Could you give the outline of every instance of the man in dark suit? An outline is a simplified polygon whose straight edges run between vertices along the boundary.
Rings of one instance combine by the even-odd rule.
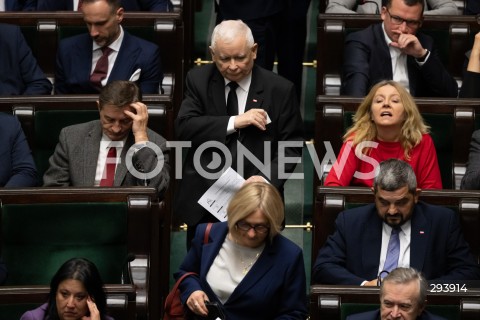
[[[5,0],[4,3],[4,10],[0,10],[1,11],[34,11],[36,7],[36,0]]]
[[[167,12],[173,10],[173,6],[169,0],[121,0],[121,5],[125,11],[142,11],[163,12]],[[78,7],[78,1],[76,1],[77,6],[75,6],[75,0],[37,0],[37,11],[77,11]]]
[[[480,96],[480,35],[479,31],[475,36],[473,45],[471,50],[466,53],[466,58],[464,64],[464,72],[462,86],[458,96],[461,98],[479,98]]]
[[[176,120],[176,132],[179,140],[191,142],[191,147],[187,153],[179,186],[175,194],[175,213],[188,224],[187,246],[194,235],[197,224],[202,222],[219,221],[196,202],[215,181],[213,177],[207,177],[199,171],[200,167],[213,175],[221,170],[221,164],[216,165],[218,156],[222,158],[222,163],[226,168],[224,154],[215,146],[202,150],[198,162],[195,157],[196,151],[208,143],[226,144],[232,153],[233,160],[231,167],[241,174],[248,181],[267,181],[276,186],[283,195],[283,186],[289,174],[295,169],[296,161],[292,158],[301,156],[303,137],[303,127],[294,86],[291,82],[254,64],[257,52],[257,46],[247,25],[240,21],[227,20],[216,26],[212,36],[211,53],[214,64],[192,69],[186,77],[186,92]],[[239,85],[233,92],[237,100],[238,112],[227,114],[227,97],[230,93],[230,81]],[[257,164],[251,159],[244,159],[243,165],[237,165],[237,159],[242,146],[263,163]]]
[[[380,291],[380,302],[381,306],[379,310],[370,311],[347,316],[346,320],[387,320],[391,319],[414,320],[446,320],[445,318],[437,316],[425,310],[427,299],[428,284],[424,277],[416,270],[412,268],[396,268],[382,280]]]
[[[0,24],[0,46],[1,50],[0,55],[0,96],[11,95],[38,95],[51,94],[52,89],[52,85],[38,65],[36,60],[31,51],[19,27],[7,24]]]
[[[55,73],[55,92],[60,94],[77,93],[97,93],[106,83],[116,80],[128,80],[136,82],[144,93],[159,93],[161,82],[163,77],[161,69],[159,49],[155,44],[131,35],[122,28],[120,24],[123,20],[124,10],[120,5],[119,0],[83,0],[82,10],[84,19],[90,34],[83,34],[64,39],[60,43],[57,54],[57,60]],[[105,55],[108,61],[108,69],[104,71],[100,83],[91,80],[91,76],[98,73],[97,66]]]
[[[363,30],[348,35],[345,42],[344,61],[342,73],[342,79],[341,94],[345,95],[363,97],[368,93],[371,87],[379,81],[387,79],[397,81],[406,87],[414,97],[457,97],[458,91],[458,86],[454,78],[450,75],[441,62],[431,37],[417,32],[423,21],[424,0],[388,0],[381,11],[381,17],[384,23],[374,24]]]
[[[480,2],[477,0],[466,0],[465,5],[465,14],[468,15],[475,15],[480,13]]]
[[[0,113],[0,187],[28,187],[37,186],[38,182],[36,167],[28,144],[20,123],[16,117],[4,113]]]
[[[60,134],[58,143],[54,153],[49,160],[50,165],[43,178],[44,186],[147,186],[155,187],[161,197],[167,188],[169,183],[168,151],[166,147],[166,141],[162,136],[147,128],[148,114],[146,105],[142,103],[139,89],[133,82],[125,81],[113,81],[103,88],[98,101],[100,120],[96,120],[63,128]],[[110,183],[103,184],[109,177],[108,164],[113,164],[113,168]],[[109,150],[115,148],[115,154],[110,155]]]
[[[336,218],[336,231],[327,240],[319,252],[313,268],[313,279],[315,283],[355,285],[376,285],[378,275],[392,267],[392,260],[388,253],[390,239],[396,230],[397,254],[394,266],[403,267],[412,267],[422,272],[427,280],[438,282],[470,281],[480,280],[480,268],[471,253],[468,245],[463,236],[458,217],[452,210],[418,201],[420,191],[417,187],[415,174],[410,165],[398,159],[390,159],[380,163],[378,176],[374,179],[373,188],[376,203],[344,211]]]

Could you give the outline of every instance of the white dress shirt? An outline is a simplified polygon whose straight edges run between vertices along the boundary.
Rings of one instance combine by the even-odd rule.
[[[98,155],[96,171],[94,186],[99,186],[103,176],[105,167],[105,164],[109,148],[112,147],[116,147],[116,165],[115,170],[117,169],[119,162],[120,164],[121,158],[120,158],[126,139],[120,141],[113,141],[107,136],[103,133],[100,143],[99,155]]]

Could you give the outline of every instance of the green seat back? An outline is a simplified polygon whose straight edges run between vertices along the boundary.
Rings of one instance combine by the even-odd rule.
[[[435,146],[442,180],[443,189],[451,189],[453,186],[452,178],[453,162],[453,152],[454,120],[452,115],[448,114],[421,114],[426,124],[430,126],[430,132]],[[344,119],[344,127],[346,131],[353,123],[352,116],[353,118],[353,112],[345,112]]]
[[[34,150],[33,154],[36,165],[38,171],[39,177],[43,177],[44,172],[47,170],[49,165],[48,160],[53,153],[58,142],[60,132],[64,127],[75,124],[86,122],[100,118],[97,110],[43,110],[41,111],[36,111],[34,121],[35,121]]]
[[[95,263],[98,268],[105,283],[120,283],[121,276],[127,255],[127,208],[125,203],[59,203],[55,204],[21,204],[3,205],[1,222],[2,228],[2,255],[9,269],[7,285],[49,285],[51,277],[66,260],[75,257],[84,257]]]
[[[42,304],[24,303],[14,303],[16,304],[0,305],[0,311],[1,319],[9,320],[10,319],[20,319],[23,314],[28,311],[31,310],[35,309],[41,305]]]

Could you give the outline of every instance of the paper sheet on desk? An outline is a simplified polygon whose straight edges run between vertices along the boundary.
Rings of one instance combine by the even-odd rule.
[[[197,202],[218,219],[221,221],[227,221],[227,214],[226,209],[231,198],[234,194],[244,183],[245,179],[239,175],[236,171],[229,167],[220,177],[202,196]]]

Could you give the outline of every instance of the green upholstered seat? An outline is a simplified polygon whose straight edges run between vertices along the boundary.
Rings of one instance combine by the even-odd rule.
[[[2,255],[9,269],[7,284],[12,285],[48,285],[52,276],[65,261],[73,257],[84,257],[94,262],[97,266],[105,283],[121,283],[121,277],[127,255],[127,208],[125,203],[59,203],[55,204],[14,204],[2,206],[1,228],[2,236]]]
[[[58,142],[59,136],[61,129],[67,126],[80,123],[86,122],[100,118],[97,110],[44,110],[35,112],[34,121],[35,134],[34,137],[34,149],[33,154],[39,176],[42,177],[49,165],[48,160],[53,153]]]

